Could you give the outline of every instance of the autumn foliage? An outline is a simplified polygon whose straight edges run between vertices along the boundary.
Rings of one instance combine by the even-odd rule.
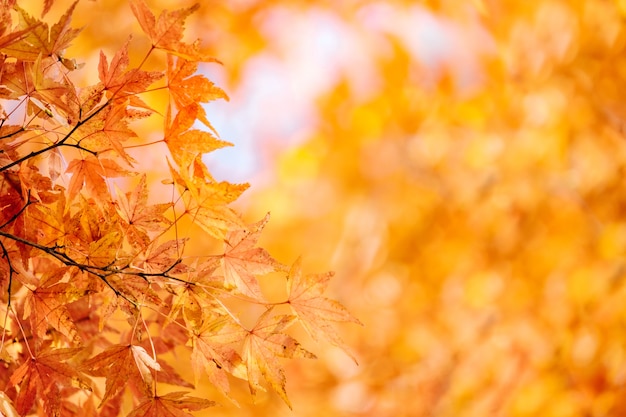
[[[337,43],[355,46],[333,56],[337,60],[348,54],[346,67],[339,67],[330,87],[315,97],[316,120],[302,135],[300,144],[279,155],[276,182],[264,192],[264,203],[278,201],[271,211],[280,235],[296,236],[287,245],[274,236],[266,245],[274,253],[293,254],[313,244],[319,264],[330,258],[337,275],[345,278],[335,290],[366,326],[343,335],[358,351],[361,366],[342,373],[332,370],[320,377],[324,387],[311,411],[296,410],[297,415],[388,416],[616,417],[626,415],[625,255],[626,251],[626,156],[625,127],[626,9],[624,1],[431,0],[422,2],[340,2],[345,8],[302,6],[276,23],[278,35],[286,35],[313,13],[342,20]],[[280,36],[267,37],[267,50],[283,52]],[[320,50],[306,50],[315,62]]]
[[[201,104],[227,98],[225,93],[197,71],[200,64],[217,61],[202,51],[200,41],[188,42],[183,37],[184,22],[199,6],[154,14],[144,0],[130,0],[129,5],[148,42],[142,61],[132,65],[129,56],[135,37],[120,45],[112,56],[100,51],[97,68],[84,68],[80,57],[65,56],[65,51],[81,31],[70,24],[76,2],[53,25],[34,17],[12,0],[0,4],[0,302],[2,336],[0,343],[0,414],[38,415],[133,416],[183,416],[227,400],[237,403],[230,390],[233,379],[246,380],[253,397],[268,386],[289,405],[281,358],[315,358],[288,331],[297,323],[315,340],[324,339],[350,353],[332,326],[337,322],[358,322],[341,304],[323,296],[332,273],[310,274],[303,272],[300,260],[286,267],[257,244],[270,215],[248,225],[230,205],[249,186],[215,180],[201,156],[231,144],[219,139]],[[170,197],[150,195],[145,165],[132,152],[149,152],[157,147],[167,161],[170,171],[161,173]],[[283,301],[267,302],[259,278],[285,282]],[[221,396],[211,399],[188,394],[199,380],[208,380]],[[140,125],[156,118],[162,120],[162,133],[152,140],[137,133]],[[98,81],[91,85],[79,85],[77,75],[86,70],[97,72]],[[145,96],[156,92],[167,93],[166,105],[157,109]],[[202,235],[185,236],[180,225],[186,222],[201,230]],[[249,324],[239,319],[241,312],[257,314]],[[179,371],[189,367],[196,381],[190,382]],[[186,255],[189,245],[202,255]],[[53,4],[45,1],[44,16]]]

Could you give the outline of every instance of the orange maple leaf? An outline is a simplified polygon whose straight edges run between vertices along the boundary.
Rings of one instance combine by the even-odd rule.
[[[248,228],[230,231],[225,237],[225,251],[221,258],[221,263],[224,275],[225,285],[239,291],[245,295],[261,300],[263,299],[260,287],[255,275],[261,275],[276,271],[276,267],[280,264],[264,249],[255,246],[263,229],[269,220],[269,213],[263,219],[256,223],[249,225]]]
[[[84,183],[87,192],[94,196],[104,200],[110,200],[110,195],[104,177],[117,177],[130,175],[131,172],[124,170],[114,160],[103,158],[98,158],[92,155],[90,155],[84,159],[76,159],[70,162],[66,171],[73,174],[68,187],[68,200],[71,201],[79,192],[82,188]]]
[[[17,262],[14,266],[19,273],[18,277],[26,286],[30,290],[24,302],[23,318],[29,318],[32,330],[35,336],[42,338],[47,334],[48,326],[52,326],[77,346],[82,343],[76,326],[65,305],[78,299],[84,292],[74,287],[69,283],[59,282],[68,271],[69,267],[60,267],[47,273],[39,280]]]
[[[315,355],[302,348],[296,340],[283,332],[294,323],[297,317],[290,315],[281,315],[273,316],[271,307],[261,316],[253,329],[248,332],[244,340],[243,357],[247,367],[248,381],[251,393],[254,398],[258,390],[263,390],[260,380],[261,376],[269,383],[272,388],[285,402],[291,408],[291,404],[287,396],[285,387],[286,381],[283,369],[278,359],[279,357],[288,358],[316,358]]]
[[[49,345],[45,345],[32,357],[28,359],[15,370],[9,380],[9,386],[16,386],[20,388],[14,405],[20,415],[27,415],[39,397],[44,403],[44,409],[47,415],[60,415],[60,387],[75,385],[87,390],[91,389],[90,384],[76,369],[65,362],[83,349],[78,348],[52,349]]]
[[[187,392],[179,391],[160,396],[155,395],[147,399],[131,412],[127,417],[194,417],[183,410],[196,411],[217,405],[215,402],[205,399],[195,397],[187,396]]]
[[[3,2],[0,6],[0,51],[8,46],[21,40],[31,31],[38,27],[42,23],[39,23],[31,27],[19,30],[10,30],[12,24],[11,11],[10,13],[11,7],[7,2]]]
[[[81,147],[89,150],[93,152],[102,153],[108,151],[113,151],[123,158],[130,165],[135,162],[125,151],[123,144],[126,140],[136,137],[136,133],[128,127],[129,116],[126,105],[108,105],[94,116],[89,118],[86,122],[81,124],[73,134],[73,138],[79,141]]]
[[[352,357],[356,363],[355,358],[348,347],[338,335],[332,324],[336,322],[351,322],[363,325],[360,321],[351,315],[343,305],[336,301],[322,296],[326,289],[330,279],[335,273],[312,274],[304,275],[301,270],[301,259],[299,258],[293,265],[289,272],[287,282],[288,299],[287,303],[289,304],[301,323],[312,338],[317,341],[321,338],[328,340],[331,344],[340,348]]]
[[[103,376],[106,378],[105,387],[105,393],[101,401],[101,405],[116,395],[130,383],[142,385],[153,383],[152,372],[160,370],[158,362],[148,355],[144,348],[134,345],[114,345],[86,361],[82,364],[81,369],[86,373],[96,376]]]
[[[126,237],[129,242],[136,244],[140,244],[141,248],[146,248],[150,242],[150,238],[146,232],[160,230],[162,226],[170,223],[169,220],[162,214],[173,205],[168,203],[153,205],[148,205],[148,193],[146,181],[146,176],[144,173],[134,191],[124,194],[116,186],[118,201],[118,211],[122,220],[126,223]]]
[[[229,385],[227,372],[239,378],[245,379],[245,367],[240,356],[230,344],[241,341],[243,336],[242,329],[225,316],[205,323],[192,337],[193,350],[191,356],[191,363],[195,378],[197,383],[201,375],[206,374],[213,385],[224,395],[236,404],[234,399],[229,394]]]
[[[206,103],[218,99],[230,100],[222,89],[218,87],[203,75],[196,74],[198,63],[194,61],[189,61],[182,58],[176,58],[172,55],[168,55],[167,68],[166,73],[170,95],[175,105],[179,110],[191,106],[196,106],[194,117],[199,120],[216,134],[216,131],[208,120],[204,108],[198,103]]]
[[[203,107],[195,103],[180,109],[171,123],[170,109],[169,107],[166,117],[165,135],[164,139],[176,163],[181,167],[186,167],[197,160],[202,163],[200,159],[202,155],[227,146],[232,146],[232,144],[215,138],[209,132],[191,128],[200,115],[204,113]]]
[[[171,267],[176,263],[177,265],[170,273],[181,273],[187,271],[187,266],[178,262],[183,251],[185,243],[188,239],[182,239],[172,240],[161,243],[156,239],[150,243],[146,249],[136,256],[133,265],[144,272],[151,273],[163,271]]]
[[[215,300],[216,294],[223,293],[223,279],[215,275],[214,271],[218,268],[219,264],[214,258],[197,265],[197,261],[188,266],[188,270],[185,275],[184,279],[187,284],[180,286],[176,289],[176,297],[169,313],[169,318],[176,318],[181,312],[186,325],[188,329],[195,332],[206,324],[207,312],[216,308],[217,304]]]
[[[226,206],[237,199],[249,186],[248,184],[233,184],[226,182],[207,181],[203,178],[191,178],[185,171],[181,170],[182,175],[176,171],[168,161],[172,177],[180,190],[187,214],[194,222],[210,235],[219,239],[223,239],[228,231],[233,228],[245,228],[241,219],[232,208]]]
[[[48,64],[57,58],[48,58],[44,61],[40,54],[30,67],[34,86],[34,92],[30,100],[37,99],[42,103],[46,103],[43,107],[50,111],[46,113],[49,117],[51,112],[54,115],[50,109],[54,109],[60,112],[65,120],[70,123],[74,123],[78,118],[79,111],[76,90],[74,85],[64,80],[64,82],[58,82],[48,77],[48,71],[54,68]],[[49,110],[46,106],[49,106]]]
[[[199,51],[199,40],[192,44],[187,44],[182,41],[185,19],[199,8],[199,4],[195,4],[188,8],[176,10],[171,12],[167,11],[163,11],[157,19],[148,7],[144,0],[131,0],[130,4],[132,11],[144,32],[148,35],[154,48],[161,49],[173,54],[190,60],[209,61],[215,61],[215,59],[206,56]]]
[[[107,93],[109,98],[121,99],[128,98],[133,106],[145,108],[149,108],[142,100],[137,97],[137,94],[145,91],[153,83],[163,77],[163,73],[155,71],[146,71],[134,68],[127,70],[130,60],[129,61],[128,48],[129,40],[127,40],[123,47],[117,51],[109,64],[106,56],[101,50],[98,68],[99,78],[102,86]]]
[[[75,7],[78,1],[75,1],[66,12],[52,28],[30,16],[27,12],[18,6],[15,6],[20,18],[19,29],[30,29],[28,34],[18,42],[4,48],[1,51],[15,58],[30,61],[35,61],[42,53],[44,57],[51,56],[60,57],[63,51],[69,46],[71,41],[79,34],[82,29],[74,29],[70,27],[71,18]]]

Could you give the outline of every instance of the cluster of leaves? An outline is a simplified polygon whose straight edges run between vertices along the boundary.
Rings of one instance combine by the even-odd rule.
[[[205,377],[231,402],[229,378],[246,379],[253,396],[264,388],[263,379],[289,405],[285,387],[285,377],[279,358],[314,358],[286,330],[299,322],[315,341],[322,337],[345,350],[345,346],[333,329],[332,322],[356,321],[341,304],[322,296],[332,273],[304,275],[298,260],[288,268],[256,244],[270,216],[247,226],[230,205],[248,186],[214,180],[201,156],[229,144],[218,139],[201,104],[227,95],[197,71],[199,63],[216,61],[201,51],[199,41],[188,43],[183,40],[184,21],[198,6],[154,15],[143,0],[130,0],[130,8],[152,45],[136,68],[130,65],[128,41],[111,58],[100,52],[97,84],[78,87],[73,80],[81,65],[62,54],[81,31],[69,26],[76,2],[51,27],[9,0],[0,3],[0,309],[3,317],[0,356],[4,370],[0,375],[0,413],[7,414],[75,415],[80,409],[84,415],[117,416],[123,411],[124,398],[132,397],[132,416],[182,415],[214,405],[212,401],[188,395],[193,386],[166,359],[186,348],[196,381]],[[150,205],[146,175],[137,175],[142,165],[128,153],[131,148],[160,146],[167,145],[172,197],[168,202]],[[179,225],[183,219],[197,225],[208,239],[223,243],[223,251],[199,257],[184,256],[185,248],[194,241],[179,235]],[[265,298],[257,277],[275,272],[286,279],[285,301],[269,303]],[[163,138],[151,143],[140,137],[131,126],[151,116],[164,117]],[[263,308],[253,325],[243,325],[229,300]],[[147,92],[165,90],[169,96],[164,110],[155,109],[142,98]],[[162,62],[163,70],[145,70],[148,60]],[[172,391],[161,384],[183,387],[186,391]],[[44,15],[53,3],[45,1]],[[124,184],[132,184],[129,191],[123,191]],[[119,317],[123,325],[111,325]]]

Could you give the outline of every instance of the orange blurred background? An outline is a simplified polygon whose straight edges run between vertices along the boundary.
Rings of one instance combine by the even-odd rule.
[[[252,188],[237,205],[251,222],[270,211],[272,215],[261,242],[278,260],[290,264],[301,254],[308,272],[336,271],[330,294],[341,301],[365,326],[341,325],[340,332],[359,360],[357,367],[345,353],[328,345],[315,345],[302,334],[303,344],[318,355],[319,360],[287,362],[287,391],[295,407],[292,413],[275,394],[262,395],[258,404],[251,403],[244,384],[239,385],[241,410],[227,403],[205,413],[214,416],[548,416],[626,416],[625,288],[626,212],[626,108],[621,98],[626,86],[626,2],[618,0],[564,1],[335,1],[228,1],[205,1],[187,24],[190,40],[199,37],[224,66],[206,65],[202,70],[228,93],[232,100],[210,104],[208,116],[223,138],[237,145],[207,157],[210,170],[220,179],[251,182]],[[98,0],[79,4],[74,21],[86,29],[66,55],[85,58],[87,68],[96,68],[100,48],[113,54],[131,32],[141,33],[124,1]],[[150,2],[152,9],[176,9],[187,5],[177,1]],[[59,0],[50,19],[66,10]],[[136,34],[132,42],[139,50],[144,40]]]

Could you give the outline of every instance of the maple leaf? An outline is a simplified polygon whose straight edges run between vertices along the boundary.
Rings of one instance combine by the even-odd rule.
[[[216,405],[215,402],[205,399],[195,397],[187,396],[185,391],[179,391],[166,394],[162,396],[154,396],[147,399],[131,412],[127,417],[193,417],[192,415],[182,410],[197,411]]]
[[[30,29],[26,37],[15,43],[2,49],[3,52],[12,57],[29,61],[35,61],[39,55],[60,57],[63,51],[69,46],[71,41],[79,34],[82,29],[72,29],[70,25],[72,14],[77,3],[79,2],[75,1],[57,23],[50,28],[44,23],[38,21],[32,17],[24,10],[18,6],[15,6],[19,16],[19,27],[22,29]]]
[[[260,275],[269,273],[275,271],[278,264],[265,249],[256,247],[258,240],[263,229],[269,220],[269,213],[263,219],[256,223],[250,225],[244,229],[238,229],[228,232],[224,240],[225,244],[225,251],[221,258],[221,263],[223,270],[226,286],[229,286],[244,294],[262,301],[263,297],[259,284],[255,275]]]
[[[92,198],[87,199],[83,195],[79,194],[79,198],[76,206],[79,210],[69,219],[64,216],[62,216],[67,234],[66,241],[72,244],[63,248],[68,252],[75,251],[81,259],[85,259],[85,254],[90,253],[89,246],[95,242],[112,233],[122,233],[120,225],[120,219],[116,209],[111,201],[99,201]],[[62,210],[65,206],[61,205],[58,209]],[[96,248],[92,245],[92,250]],[[59,213],[66,214],[62,211]]]
[[[143,385],[150,384],[153,382],[151,370],[161,370],[158,362],[148,355],[144,348],[139,346],[128,344],[130,345],[113,345],[97,355],[84,362],[81,367],[84,372],[96,376],[103,376],[106,378],[104,395],[101,401],[101,405],[122,391],[129,383]]]
[[[19,386],[20,389],[15,402],[15,407],[20,415],[28,414],[38,397],[43,400],[48,415],[59,415],[60,400],[59,387],[75,385],[85,390],[90,390],[90,382],[83,377],[76,369],[65,362],[78,353],[81,349],[77,348],[53,349],[49,345],[41,348],[34,357],[28,359],[20,365],[11,376],[9,386]]]
[[[230,345],[241,340],[244,334],[240,326],[234,324],[229,317],[220,317],[212,321],[208,321],[196,332],[191,337],[192,344],[191,365],[197,382],[202,374],[208,375],[209,381],[225,396],[236,403],[229,393],[230,389],[227,374],[227,372],[239,378],[245,379],[245,368],[240,356]]]
[[[0,7],[2,7],[0,10],[0,50],[1,50],[12,44],[21,40],[31,31],[42,23],[35,24],[33,27],[29,27],[21,30],[9,31],[12,22],[11,16],[8,4],[4,3]]]
[[[232,146],[231,143],[219,140],[208,132],[195,129],[190,129],[199,116],[204,113],[203,108],[195,102],[179,110],[174,119],[170,124],[170,114],[169,107],[166,119],[166,124],[164,141],[165,141],[176,163],[181,167],[188,166],[195,161],[201,162],[200,157],[204,154],[228,146]]]
[[[18,175],[23,191],[23,200],[28,201],[30,194],[31,201],[35,200],[38,202],[49,204],[55,202],[61,194],[58,190],[53,191],[52,182],[50,178],[40,174],[38,167],[32,164],[26,163],[21,165]],[[39,205],[40,209],[43,205]]]
[[[52,78],[48,77],[48,73],[52,71],[45,68],[50,62],[55,62],[52,58],[43,59],[42,55],[37,55],[33,62],[22,61],[12,62],[4,64],[0,73],[0,82],[5,90],[1,93],[5,98],[16,99],[26,96],[28,99],[27,114],[39,114],[46,117],[61,117],[55,114],[54,110],[60,112],[66,119],[75,120],[78,107],[75,88],[66,80],[59,82]]]
[[[351,322],[362,325],[360,321],[351,315],[343,305],[336,301],[322,296],[326,289],[330,280],[334,274],[330,272],[321,274],[313,274],[303,275],[301,268],[301,259],[299,258],[290,269],[287,280],[288,303],[310,336],[316,341],[322,338],[328,340],[331,344],[344,350],[356,362],[355,358],[348,347],[338,335],[332,324],[336,322]]]
[[[127,70],[130,60],[129,61],[128,50],[129,40],[127,40],[122,48],[117,51],[109,65],[106,55],[100,50],[100,58],[98,68],[98,74],[104,90],[107,92],[109,98],[121,99],[130,98],[130,104],[136,107],[149,108],[144,102],[137,97],[137,94],[145,91],[151,85],[158,80],[163,77],[163,73],[156,71],[146,71],[134,68],[134,69]]]
[[[32,68],[33,66],[32,62],[17,61],[4,64],[0,73],[0,82],[4,89],[10,91],[3,93],[4,98],[15,99],[25,96],[30,96],[35,91],[34,87],[33,72]]]
[[[204,325],[208,312],[216,309],[221,311],[221,307],[215,301],[215,296],[221,289],[223,292],[223,278],[215,276],[214,272],[218,267],[218,263],[214,260],[210,260],[198,265],[195,263],[189,266],[187,273],[184,277],[185,285],[177,287],[175,300],[169,313],[169,318],[176,318],[181,311],[186,325],[188,329],[195,331]]]
[[[132,11],[144,32],[148,35],[154,48],[161,49],[175,55],[180,56],[186,59],[204,61],[215,61],[215,59],[206,56],[199,51],[198,41],[191,45],[182,42],[185,19],[200,7],[197,3],[188,8],[176,10],[171,12],[167,11],[163,11],[157,19],[148,7],[144,0],[131,0],[130,3]]]
[[[119,230],[110,230],[102,236],[85,244],[77,246],[68,246],[65,253],[71,253],[75,261],[82,264],[91,265],[98,267],[104,267],[124,263],[127,258],[126,254],[121,249],[123,237]]]
[[[53,244],[61,239],[64,233],[63,226],[55,215],[55,211],[49,206],[37,203],[31,203],[24,211],[22,215],[15,224],[15,233],[26,238],[30,241],[48,245]]]
[[[72,200],[79,192],[82,188],[84,183],[87,192],[100,199],[106,200],[111,199],[104,177],[117,177],[131,175],[131,172],[124,170],[114,160],[103,158],[98,158],[92,155],[88,155],[85,159],[75,159],[69,163],[66,172],[73,174],[68,187],[68,200]]]
[[[226,232],[234,227],[241,227],[242,223],[240,218],[233,209],[226,205],[230,203],[236,199],[242,192],[248,188],[248,184],[233,184],[226,182],[217,182],[202,184],[197,190],[197,199],[191,198],[187,194],[183,198],[186,208],[186,212],[194,222],[210,235],[217,238],[223,238]]]
[[[76,326],[65,305],[78,299],[84,292],[77,289],[68,283],[59,282],[68,271],[68,267],[61,267],[49,272],[39,280],[18,263],[13,265],[19,273],[18,278],[23,281],[29,290],[24,302],[23,318],[29,318],[34,335],[41,338],[46,334],[49,325],[53,327],[75,344],[80,346],[81,342]],[[34,283],[38,284],[33,288]]]
[[[109,105],[105,108],[99,111],[94,117],[90,117],[87,122],[82,124],[78,127],[73,135],[78,141],[81,147],[90,151],[100,153],[111,150],[115,151],[119,155],[131,166],[135,161],[125,152],[123,144],[126,140],[137,137],[136,133],[128,127],[128,114],[126,105],[121,104],[119,105]]]
[[[171,203],[152,205],[148,205],[148,194],[146,182],[146,175],[143,174],[138,185],[133,192],[124,194],[116,186],[118,201],[118,210],[122,219],[128,226],[125,230],[128,241],[135,244],[140,244],[141,248],[147,247],[150,243],[150,239],[147,232],[160,230],[163,225],[169,224],[168,219],[162,214],[173,205]]]
[[[215,133],[216,131],[208,120],[204,108],[198,103],[206,103],[218,99],[230,100],[224,91],[202,75],[196,74],[198,63],[194,61],[189,61],[182,58],[175,58],[171,55],[168,55],[167,68],[166,73],[170,95],[175,105],[179,110],[190,106],[194,106],[195,113],[194,118],[198,119]]]
[[[166,73],[170,94],[176,106],[180,109],[194,103],[206,103],[218,99],[223,99],[228,100],[226,93],[203,75],[197,74],[198,62],[174,57],[168,54]]]
[[[34,84],[34,91],[31,96],[30,100],[36,99],[40,100],[48,111],[46,114],[54,116],[53,109],[61,114],[66,123],[73,124],[78,118],[79,108],[76,91],[72,83],[68,82],[67,78],[63,78],[63,82],[56,81],[46,76],[48,71],[45,68],[54,68],[50,63],[55,62],[55,58],[49,58],[43,59],[42,55],[39,55],[33,64],[29,66],[32,73],[31,77]]]
[[[168,269],[177,264],[170,273],[181,273],[187,271],[187,266],[179,262],[180,257],[184,249],[185,244],[188,239],[169,240],[161,244],[155,238],[144,251],[138,254],[134,263],[137,269],[149,273],[160,272]]]
[[[107,281],[110,286],[116,290],[116,303],[121,301],[119,295],[123,295],[126,301],[131,300],[136,303],[139,303],[143,305],[149,304],[156,306],[163,304],[163,301],[159,294],[153,289],[151,283],[144,277],[134,274],[115,274],[107,277]],[[131,316],[135,313],[133,310]]]
[[[226,182],[205,181],[200,179],[192,179],[187,175],[180,175],[168,162],[175,183],[179,186],[186,209],[185,213],[208,234],[222,240],[229,229],[234,228],[243,228],[244,226],[239,216],[227,205],[237,199],[249,186],[248,184],[233,184]]]
[[[271,315],[272,309],[270,308],[261,316],[253,329],[249,331],[244,340],[243,357],[247,367],[248,382],[251,393],[254,399],[258,390],[263,390],[260,380],[261,376],[268,382],[273,389],[285,402],[291,408],[291,404],[287,396],[285,387],[286,381],[284,371],[277,357],[290,358],[316,358],[315,355],[302,348],[296,340],[283,332],[294,323],[296,317],[291,315]]]

